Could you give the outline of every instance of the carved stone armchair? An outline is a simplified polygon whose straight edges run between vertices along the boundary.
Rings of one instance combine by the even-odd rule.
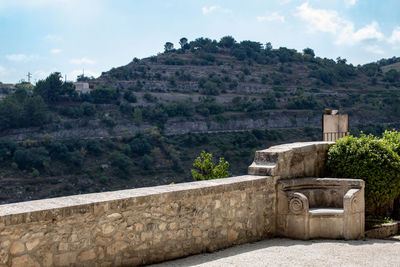
[[[316,238],[347,239],[357,239],[363,237],[364,231],[364,181],[356,179],[318,178],[298,178],[296,179],[283,179],[278,181],[277,202],[277,230],[279,234],[286,237],[302,239],[306,240]]]

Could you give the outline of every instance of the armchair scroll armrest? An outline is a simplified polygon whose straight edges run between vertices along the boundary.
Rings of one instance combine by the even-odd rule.
[[[288,191],[290,192],[287,192],[288,201],[289,211],[290,212],[294,214],[299,214],[308,213],[309,211],[309,201],[307,197],[303,194],[298,192]]]
[[[348,190],[344,197],[343,202],[344,212],[347,213],[355,213],[364,211],[364,192],[363,188],[361,189],[352,189]]]

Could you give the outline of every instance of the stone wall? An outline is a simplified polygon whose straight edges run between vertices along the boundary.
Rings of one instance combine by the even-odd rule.
[[[242,176],[231,178],[155,187],[57,198],[11,204],[0,206],[0,266],[106,266],[137,265],[157,262],[203,252],[212,251],[237,244],[265,239],[275,234],[275,205],[276,201],[275,186],[276,178],[260,176]]]

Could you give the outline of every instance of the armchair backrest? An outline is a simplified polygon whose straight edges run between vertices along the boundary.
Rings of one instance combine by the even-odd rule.
[[[298,178],[296,179],[283,179],[278,182],[278,189],[280,194],[287,192],[297,192],[306,196],[309,203],[309,208],[343,208],[343,200],[346,193],[351,189],[361,189],[363,186],[363,181],[354,179],[326,178]]]

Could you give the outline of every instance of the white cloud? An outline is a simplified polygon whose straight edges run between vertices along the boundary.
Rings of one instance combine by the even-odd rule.
[[[370,46],[365,46],[364,49],[365,51],[376,54],[381,55],[383,55],[385,53],[383,49],[377,45],[368,45]]]
[[[212,6],[208,7],[203,7],[202,10],[203,15],[207,15],[217,10],[218,7],[216,6]]]
[[[399,26],[395,28],[392,32],[392,34],[388,40],[389,43],[392,44],[398,44],[396,43],[400,44],[400,28]]]
[[[6,69],[2,66],[0,64],[0,74],[4,74],[6,71]]]
[[[62,50],[60,49],[54,49],[50,50],[50,53],[53,54],[58,54],[62,52]]]
[[[384,39],[384,35],[380,32],[378,23],[374,22],[356,31],[355,28],[354,23],[342,17],[334,10],[314,9],[306,2],[297,8],[298,12],[296,15],[308,23],[308,29],[311,34],[319,31],[333,34],[336,38],[335,43],[339,45],[344,44],[353,45],[363,41],[370,40],[379,41]]]
[[[27,56],[23,54],[9,54],[11,55],[6,55],[6,58],[10,61],[18,62],[23,61],[25,61],[27,58]]]
[[[211,6],[209,7],[203,7],[202,10],[203,15],[208,15],[210,14],[218,11],[219,12],[227,14],[231,14],[232,12],[233,11],[229,9],[225,9],[218,6]]]
[[[377,40],[379,41],[384,39],[384,35],[380,32],[379,28],[379,24],[375,21],[374,20],[371,24],[364,27],[360,29],[354,33],[354,38],[356,41],[369,40]]]
[[[37,55],[33,55],[17,54],[10,54],[5,56],[7,59],[8,60],[14,62],[25,62],[33,60],[38,59],[38,57]]]
[[[91,65],[95,64],[95,61],[92,60],[86,57],[83,57],[79,59],[72,59],[68,62],[70,62],[70,64],[79,65],[87,64]]]
[[[345,3],[346,7],[350,7],[355,5],[357,2],[357,0],[345,0]]]
[[[60,42],[62,39],[59,35],[49,34],[47,35],[46,35],[43,39],[49,42]]]
[[[280,16],[278,12],[274,12],[269,15],[265,16],[258,16],[257,19],[258,22],[266,22],[279,21],[283,23],[285,22],[285,17],[281,15]]]
[[[320,31],[325,32],[336,34],[339,30],[341,28],[348,23],[348,22],[339,17],[338,13],[336,11],[319,9],[314,9],[309,7],[308,3],[305,3],[298,7],[297,8],[298,12],[296,15],[307,22],[308,22],[308,27],[310,32]]]

